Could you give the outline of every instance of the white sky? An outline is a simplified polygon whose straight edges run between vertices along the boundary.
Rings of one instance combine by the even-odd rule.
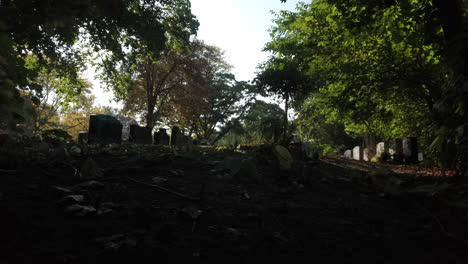
[[[270,11],[289,10],[293,10],[299,0],[288,0],[287,3],[281,3],[280,0],[191,0],[192,4],[192,12],[200,22],[200,26],[197,34],[197,38],[203,40],[208,44],[217,46],[225,51],[226,58],[233,67],[233,72],[238,80],[248,81],[253,79],[255,75],[257,65],[267,59],[268,55],[261,51],[265,44],[270,40],[268,30],[273,25],[272,20],[274,17]],[[84,73],[85,78],[89,79],[93,84],[93,92],[96,97],[96,103],[103,106],[107,105],[120,108],[115,102],[111,102],[112,94],[103,91],[99,82],[94,79],[95,72],[91,69]]]

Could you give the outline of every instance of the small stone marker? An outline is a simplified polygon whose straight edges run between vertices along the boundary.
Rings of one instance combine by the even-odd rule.
[[[344,153],[344,157],[347,158],[351,159],[352,157],[352,150],[346,150]]]
[[[291,169],[294,160],[288,149],[280,145],[277,145],[273,147],[273,153],[277,158],[279,165],[280,169],[286,170]]]
[[[151,131],[149,128],[145,127],[141,127],[137,125],[130,125],[130,132],[129,141],[136,144],[151,144],[152,142]]]
[[[376,156],[379,157],[385,152],[385,143],[383,142],[379,142],[376,146]]]
[[[180,130],[177,126],[173,126],[171,130],[170,145],[173,146],[181,146],[182,142],[182,135]]]
[[[191,136],[183,136],[184,138],[184,147],[188,148],[186,149],[189,150],[193,149],[193,140]]]
[[[115,118],[111,116],[107,115],[98,114],[96,115],[90,115],[89,129],[88,136],[88,143],[120,143],[122,136],[122,124]]]
[[[169,145],[170,141],[170,138],[166,131],[166,129],[162,128],[160,128],[159,131],[154,133],[154,144],[159,145]]]
[[[395,139],[394,141],[395,147],[394,151],[396,152],[393,154],[399,155],[403,155],[403,143],[402,139]]]
[[[417,139],[418,138],[414,137],[403,138],[403,151],[404,161],[410,163],[417,163],[418,161],[418,150]]]
[[[418,161],[421,162],[424,160],[424,156],[422,152],[419,152],[418,155]]]
[[[88,141],[88,132],[84,131],[80,131],[78,135],[78,143],[82,145],[87,143]]]
[[[365,161],[369,161],[369,150],[368,148],[364,148],[363,153],[363,160]]]
[[[359,146],[357,146],[353,148],[352,158],[356,160],[362,160],[363,155],[362,154],[362,148]]]

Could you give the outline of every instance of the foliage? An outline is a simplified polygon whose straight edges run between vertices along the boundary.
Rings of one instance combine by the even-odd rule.
[[[245,142],[257,144],[270,144],[279,142],[284,132],[283,121],[283,111],[277,104],[267,103],[257,99],[252,105],[247,112],[244,120]]]
[[[412,136],[418,136],[423,147],[427,149],[437,134],[447,134],[446,139],[441,139],[438,154],[440,162],[444,159],[443,149],[454,150],[456,145],[462,143],[452,137],[454,130],[460,122],[463,93],[456,99],[447,95],[457,90],[457,75],[447,63],[447,27],[444,23],[441,1],[421,0],[401,1],[317,0],[309,4],[298,4],[296,12],[283,11],[278,14],[271,32],[271,40],[264,48],[273,54],[262,68],[267,70],[260,73],[260,77],[271,83],[285,75],[294,80],[296,85],[284,86],[278,85],[277,91],[284,94],[291,93],[294,107],[299,116],[298,121],[301,137],[327,142],[317,130],[325,130],[330,124],[343,125],[346,132],[350,135],[371,136],[385,139]],[[451,123],[445,130],[437,129],[442,123]],[[457,20],[453,25],[462,25]],[[441,111],[441,107],[452,110]]]
[[[76,80],[86,56],[93,53],[100,53],[100,63],[110,76],[119,61],[123,61],[125,53],[143,47],[150,51],[159,51],[164,49],[168,43],[179,45],[196,30],[198,23],[191,13],[189,0],[167,0],[93,1],[72,1],[68,0],[56,2],[44,1],[11,0],[0,2],[0,72],[0,128],[13,127],[25,119],[21,109],[25,102],[19,91],[36,92],[40,94],[42,87],[34,82],[39,72],[26,68],[26,57],[31,54],[37,55],[39,64],[55,70],[58,76]]]

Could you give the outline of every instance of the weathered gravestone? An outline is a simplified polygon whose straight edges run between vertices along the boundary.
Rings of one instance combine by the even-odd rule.
[[[193,149],[193,141],[192,137],[188,136],[182,135],[181,140],[181,145],[184,149],[189,150]]]
[[[369,161],[369,150],[368,148],[364,148],[363,151],[363,160],[365,161]]]
[[[89,127],[88,138],[88,143],[101,143],[105,144],[110,143],[120,143],[122,138],[122,124],[115,118],[111,116],[107,115],[98,114],[96,115],[90,115]]]
[[[151,129],[145,127],[141,127],[137,125],[130,125],[130,129],[129,142],[130,142],[138,144],[152,144]]]
[[[278,162],[279,168],[283,170],[287,170],[291,169],[294,161],[294,159],[290,153],[288,149],[280,145],[277,145],[273,147],[273,153],[276,157]]]
[[[78,143],[82,145],[83,144],[87,143],[88,141],[88,132],[84,131],[80,131],[78,135]]]
[[[421,162],[424,160],[424,156],[422,152],[419,152],[418,155],[418,161]]]
[[[385,150],[385,143],[383,142],[379,142],[376,146],[376,155],[377,157],[381,157],[382,155],[383,152],[384,154]]]
[[[344,157],[347,158],[351,159],[352,157],[352,150],[346,150],[344,153]]]
[[[418,161],[418,150],[417,139],[418,138],[414,137],[403,138],[403,150],[404,162],[411,163],[417,163]]]
[[[162,128],[160,128],[159,131],[154,133],[154,144],[159,145],[169,145],[170,141],[170,138],[166,131],[166,129]]]
[[[362,160],[363,156],[362,149],[360,146],[355,146],[357,147],[353,148],[352,158],[356,160]]]
[[[176,147],[176,146],[179,147],[182,145],[182,136],[183,136],[180,130],[177,126],[173,126],[171,130],[170,145]]]

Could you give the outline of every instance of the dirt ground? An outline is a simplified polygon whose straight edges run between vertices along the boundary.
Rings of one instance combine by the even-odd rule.
[[[149,261],[189,261],[193,263],[205,263],[213,261],[224,263],[253,263],[259,261],[301,263],[315,261],[319,263],[468,263],[468,184],[463,180],[451,178],[435,178],[402,172],[415,172],[412,168],[393,165],[382,165],[336,158],[297,162],[292,170],[282,172],[266,149],[244,153],[204,148],[181,154],[169,149],[154,147],[120,147],[116,149],[91,150],[88,155],[74,157],[40,156],[21,161],[3,160],[0,175],[0,263],[130,263],[143,263]],[[255,164],[255,174],[236,169],[223,169],[220,165],[227,157],[250,158]]]

